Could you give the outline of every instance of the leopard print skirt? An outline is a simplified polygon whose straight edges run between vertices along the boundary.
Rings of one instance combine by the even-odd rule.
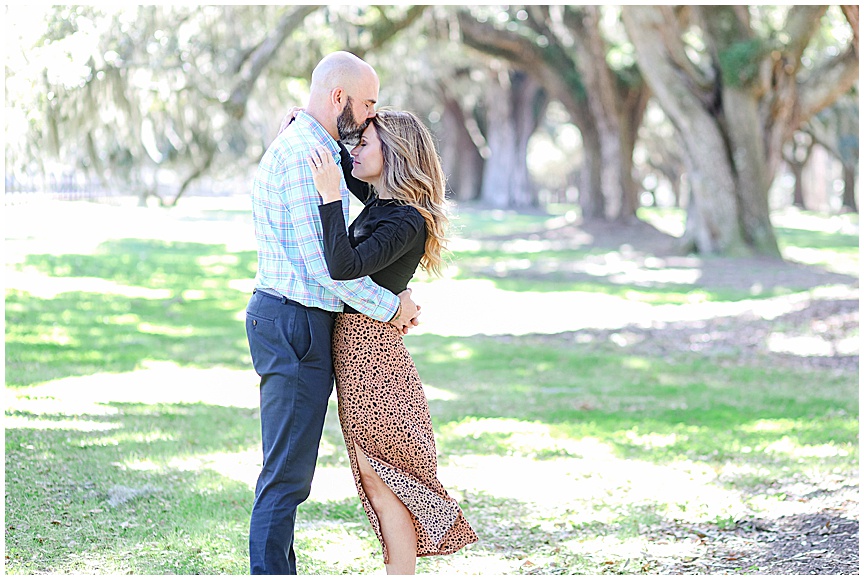
[[[381,533],[379,521],[362,487],[354,444],[360,448],[377,474],[406,506],[411,515],[417,538],[417,556],[449,555],[478,539],[455,500],[451,498],[437,478],[436,450],[428,405],[416,368],[398,330],[392,325],[374,320],[362,314],[339,314],[336,320],[333,335],[333,354],[340,421],[359,497],[376,535],[382,546],[384,562],[389,564],[389,555]]]

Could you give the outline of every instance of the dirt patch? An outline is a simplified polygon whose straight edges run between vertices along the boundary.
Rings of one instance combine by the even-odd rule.
[[[803,503],[809,503],[808,508],[816,512],[778,517],[774,519],[756,518],[739,521],[730,529],[690,530],[699,536],[704,549],[701,556],[665,563],[660,569],[662,574],[712,574],[809,575],[859,575],[859,523],[857,519],[858,495],[857,486],[849,485],[833,491],[820,490],[794,500]]]
[[[588,349],[614,344],[629,354],[657,357],[673,357],[689,353],[726,359],[732,364],[744,364],[757,361],[792,368],[829,368],[856,374],[859,367],[858,334],[860,319],[858,298],[807,300],[803,307],[768,320],[751,311],[735,316],[710,317],[710,305],[706,305],[705,319],[671,322],[654,322],[631,325],[620,329],[586,329],[553,335],[535,335],[540,340],[576,342]]]

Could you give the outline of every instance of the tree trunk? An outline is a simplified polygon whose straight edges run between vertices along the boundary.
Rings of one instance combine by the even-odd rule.
[[[841,9],[850,25],[853,32],[853,44],[856,54],[859,52],[859,5],[842,5]]]
[[[795,180],[793,192],[793,206],[802,209],[806,209],[805,200],[803,190],[803,184],[802,180],[803,176],[803,168],[804,164],[795,161],[793,162],[789,162],[789,166],[793,174],[794,180]]]
[[[691,190],[684,244],[691,245],[700,253],[713,254],[741,255],[748,253],[741,219],[733,163],[736,158],[740,159],[743,155],[729,156],[730,144],[716,117],[706,110],[698,96],[691,91],[687,81],[675,60],[683,55],[671,54],[668,39],[679,32],[671,7],[647,7],[627,6],[621,12],[627,32],[636,49],[635,54],[645,80],[676,129],[683,143]]]
[[[579,127],[582,135],[583,159],[583,166],[580,172],[579,191],[579,202],[582,220],[606,220],[606,202],[602,182],[602,166],[600,138],[592,119],[588,116]]]
[[[687,223],[694,229],[685,234],[695,241],[698,250],[705,253],[780,255],[769,214],[768,189],[782,158],[782,146],[802,124],[849,90],[858,76],[857,51],[853,48],[809,71],[803,81],[798,78],[804,52],[827,6],[794,5],[787,12],[782,43],[771,50],[753,32],[747,7],[723,6],[700,6],[690,9],[699,21],[687,22],[687,10],[666,6],[627,6],[621,11],[627,32],[636,49],[634,54],[645,78],[685,145],[691,172],[693,204],[699,215]],[[692,23],[700,26],[709,67],[696,67],[690,59],[681,35]]]
[[[523,73],[501,70],[490,84],[489,96],[486,100],[487,120],[487,142],[491,153],[485,164],[480,199],[484,205],[499,208],[524,208],[536,205],[536,199],[530,179],[527,163],[527,149],[528,141],[536,128],[539,120],[539,114],[545,110],[545,106],[538,110],[532,105],[539,96],[541,89],[538,83]]]
[[[784,159],[792,172],[795,182],[793,192],[793,206],[803,209],[806,209],[803,180],[804,167],[809,159],[815,142],[813,138],[806,139],[809,133],[799,132],[792,138],[788,144],[788,150],[784,151]]]
[[[636,213],[641,204],[639,197],[640,186],[634,178],[633,154],[639,131],[651,92],[641,83],[638,87],[632,88],[626,94],[622,110],[619,117],[621,146],[622,155],[620,159],[621,169],[620,173],[621,185],[621,209],[617,217],[619,221],[633,222],[637,220]]]
[[[513,100],[517,142],[515,146],[520,159],[524,160],[520,165],[520,175],[511,191],[510,205],[517,208],[536,207],[538,203],[536,190],[531,180],[527,165],[528,147],[531,138],[545,114],[548,103],[548,99],[544,90],[534,78],[522,72],[513,72],[511,78],[512,96]]]
[[[191,184],[205,173],[210,167],[214,159],[216,151],[215,148],[210,148],[208,147],[205,152],[205,158],[199,165],[195,167],[189,175],[184,179],[179,188],[172,201],[170,202],[169,207],[175,207],[184,193]]]
[[[533,34],[540,34],[548,45],[541,49],[528,35],[497,27],[491,22],[480,23],[464,10],[457,13],[464,44],[491,55],[507,60],[536,78],[550,96],[561,102],[582,134],[584,159],[580,172],[579,199],[583,220],[634,217],[637,204],[637,188],[632,176],[632,156],[636,135],[647,100],[641,97],[647,89],[641,81],[631,86],[624,86],[606,64],[605,55],[607,48],[599,30],[599,11],[589,8],[585,15],[578,9],[532,5],[524,7],[527,20],[523,26]]]
[[[728,86],[723,89],[723,109],[727,121],[726,125],[727,137],[731,150],[727,153],[730,158],[730,168],[733,172],[734,186],[741,232],[747,245],[757,254],[780,257],[780,252],[771,222],[768,195],[771,180],[768,174],[768,166],[759,121],[759,105],[757,97],[749,90]]]
[[[447,178],[448,194],[460,202],[476,200],[480,195],[484,161],[467,128],[466,116],[460,103],[449,95],[442,95],[444,110],[442,117],[443,130],[439,138],[443,170]]]
[[[584,6],[582,18],[571,12],[566,20],[578,39],[576,45],[579,56],[577,63],[586,87],[588,107],[597,127],[600,149],[600,180],[606,203],[606,217],[622,221],[631,221],[635,218],[638,205],[637,188],[633,178],[633,168],[632,157],[638,130],[647,102],[647,91],[643,90],[640,83],[635,93],[622,85],[606,62],[607,44],[600,32],[601,13],[599,6]]]
[[[856,171],[854,166],[844,165],[843,168],[843,172],[844,188],[842,202],[842,211],[858,213],[858,205],[855,198],[855,191]]]

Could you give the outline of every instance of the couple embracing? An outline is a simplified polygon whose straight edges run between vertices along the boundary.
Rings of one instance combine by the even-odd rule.
[[[380,82],[372,66],[348,52],[328,54],[313,70],[309,102],[304,110],[292,110],[259,165],[252,192],[253,219],[258,250],[256,288],[246,310],[246,328],[254,369],[259,374],[263,464],[256,487],[250,525],[250,568],[252,574],[297,574],[293,541],[297,506],[309,496],[327,406],[335,375],[340,421],[358,495],[381,546],[388,574],[413,574],[417,556],[449,554],[478,539],[459,507],[437,479],[436,451],[428,406],[419,376],[401,337],[416,325],[420,307],[412,301],[407,285],[419,264],[430,273],[440,273],[446,222],[443,174],[430,132],[411,112],[375,111]],[[349,197],[351,193],[363,203],[364,209],[347,229]],[[343,143],[358,143],[350,154]]]

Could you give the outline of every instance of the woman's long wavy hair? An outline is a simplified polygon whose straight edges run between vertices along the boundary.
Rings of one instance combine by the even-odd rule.
[[[378,110],[372,121],[381,143],[383,158],[382,187],[396,200],[416,208],[425,220],[427,233],[424,252],[420,265],[429,273],[440,276],[444,262],[442,252],[446,250],[448,217],[448,206],[445,196],[445,178],[431,133],[415,115],[408,111]]]

